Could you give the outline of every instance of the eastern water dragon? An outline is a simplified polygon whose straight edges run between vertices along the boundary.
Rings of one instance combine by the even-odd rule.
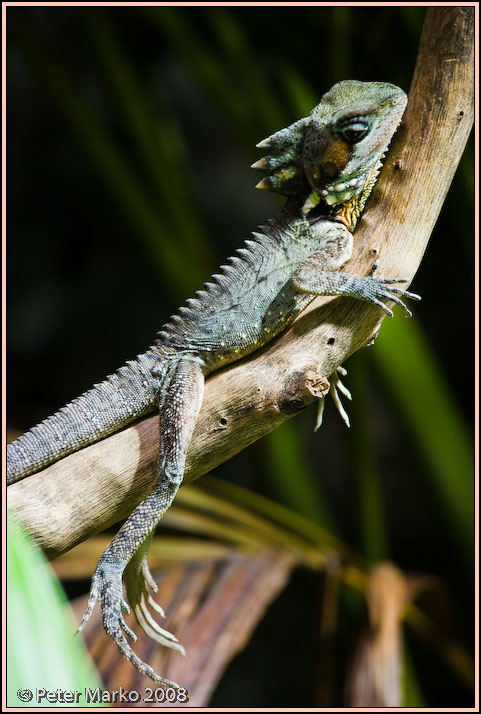
[[[152,347],[7,446],[8,484],[22,479],[73,452],[99,440],[157,409],[160,417],[160,446],[156,484],[146,498],[137,506],[102,555],[93,576],[87,609],[79,628],[83,628],[99,599],[105,628],[125,657],[139,670],[164,686],[178,686],[163,678],[135,654],[126,637],[135,638],[121,614],[132,608],[140,626],[159,643],[183,652],[175,636],[160,627],[151,614],[164,615],[150,591],[156,589],[147,565],[147,554],[155,527],[172,503],[183,479],[186,453],[202,402],[205,377],[257,350],[285,329],[317,295],[347,295],[376,305],[391,317],[392,313],[383,300],[395,301],[409,317],[410,312],[398,296],[418,299],[417,295],[392,286],[405,280],[386,280],[352,275],[339,270],[351,256],[354,229],[379,172],[382,157],[400,121],[407,102],[406,94],[393,84],[347,80],[333,86],[309,115],[257,144],[268,154],[252,166],[267,173],[258,185],[288,197],[278,215],[257,231],[214,277],[164,325]]]

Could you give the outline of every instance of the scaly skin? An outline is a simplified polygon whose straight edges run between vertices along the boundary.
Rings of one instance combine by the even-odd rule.
[[[347,295],[375,304],[392,316],[383,299],[394,300],[410,317],[410,312],[397,295],[418,299],[417,295],[386,285],[405,281],[359,277],[338,271],[352,253],[352,232],[375,181],[383,154],[404,112],[406,97],[402,91],[391,84],[348,81],[333,86],[310,115],[258,144],[270,153],[253,166],[268,173],[258,186],[288,195],[288,201],[279,214],[249,240],[219,273],[164,326],[152,348],[7,446],[8,483],[24,478],[72,452],[101,439],[151,411],[159,410],[161,428],[157,482],[150,494],[135,509],[101,557],[94,573],[88,607],[79,629],[87,622],[96,600],[100,600],[105,630],[136,668],[164,686],[178,686],[161,677],[135,655],[125,636],[136,637],[124,622],[122,612],[132,607],[140,626],[159,643],[183,652],[181,645],[152,618],[148,606],[162,615],[148,588],[156,589],[147,566],[147,552],[154,529],[172,502],[183,479],[186,452],[202,402],[204,380],[210,373],[259,349],[285,329],[316,295]],[[122,580],[125,584],[128,604],[123,599]]]

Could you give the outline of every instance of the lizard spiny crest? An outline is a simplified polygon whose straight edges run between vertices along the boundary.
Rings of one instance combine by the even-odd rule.
[[[217,313],[224,303],[228,306],[232,299],[231,292],[240,286],[244,286],[246,290],[257,283],[260,266],[269,264],[272,260],[272,256],[276,255],[282,241],[296,232],[296,223],[278,217],[276,221],[268,219],[265,226],[260,226],[251,233],[251,238],[244,241],[243,247],[236,250],[234,255],[228,258],[228,263],[220,266],[218,273],[212,275],[209,281],[204,283],[204,289],[196,291],[195,297],[187,299],[185,306],[180,307],[175,314],[171,316],[161,332],[157,333],[161,341],[178,341],[180,345],[190,333],[193,325],[200,323],[207,315]]]

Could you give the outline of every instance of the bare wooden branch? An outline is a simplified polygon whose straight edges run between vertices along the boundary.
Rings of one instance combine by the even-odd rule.
[[[418,267],[466,143],[473,122],[474,65],[474,7],[435,7],[428,9],[405,117],[392,145],[379,180],[355,237],[355,254],[344,270],[364,276],[369,272],[375,257],[379,259],[378,277],[412,279]],[[185,481],[191,481],[218,465],[295,414],[328,389],[327,377],[351,354],[374,339],[384,316],[380,309],[349,298],[324,298],[315,300],[290,329],[267,348],[207,379],[204,402],[188,453]],[[9,502],[42,548],[53,558],[129,514],[154,484],[158,446],[158,417],[152,416],[123,431],[67,457],[43,471],[8,487]],[[394,319],[405,319],[398,313]]]

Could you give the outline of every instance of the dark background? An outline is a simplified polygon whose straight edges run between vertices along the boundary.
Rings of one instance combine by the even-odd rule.
[[[333,83],[342,79],[385,80],[409,90],[424,14],[423,7],[379,8],[280,7],[260,8],[8,8],[7,208],[8,425],[14,432],[26,430],[139,352],[144,351],[171,313],[239,246],[253,228],[278,210],[282,200],[253,188],[259,177],[248,165],[260,157],[254,143],[309,112]],[[377,376],[370,353],[361,353],[346,365],[365,386],[370,437],[376,452],[384,538],[377,554],[365,552],[366,540],[358,507],[360,484],[352,469],[351,436],[329,404],[321,431],[313,435],[314,410],[309,410],[216,470],[216,474],[302,509],[311,517],[323,521],[356,550],[376,559],[387,557],[407,571],[434,573],[446,584],[446,629],[469,651],[472,647],[472,569],[455,534],[427,464],[407,421]],[[473,153],[468,146],[413,287],[424,299],[414,305],[414,319],[424,334],[463,433],[472,436],[473,200]],[[211,705],[219,706],[312,706],[314,645],[312,624],[322,584],[313,573],[299,571],[261,624],[248,648],[231,664]],[[413,639],[411,652],[426,703],[435,706],[469,706],[470,694],[438,658]],[[340,705],[347,656],[363,610],[344,595],[337,642],[336,694]],[[278,475],[280,439],[291,444],[292,474]],[[270,681],[256,681],[264,670]],[[279,630],[287,628],[279,648]],[[453,471],[452,479],[466,477]]]

